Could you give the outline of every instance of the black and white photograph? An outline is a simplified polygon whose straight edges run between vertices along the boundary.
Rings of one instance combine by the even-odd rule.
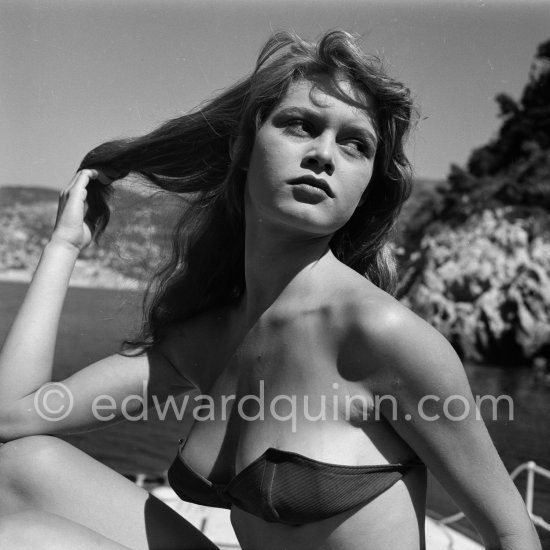
[[[550,3],[535,0],[0,0],[0,548],[11,550],[550,550]]]

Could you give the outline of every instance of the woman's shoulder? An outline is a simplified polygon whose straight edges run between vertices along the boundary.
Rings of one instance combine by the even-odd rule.
[[[391,372],[396,375],[401,375],[398,371],[416,369],[418,364],[430,365],[436,359],[448,368],[462,368],[461,362],[447,339],[431,325],[391,295],[365,280],[364,284],[349,285],[339,306],[340,312],[341,356],[350,358],[350,364],[361,371],[352,373],[359,378],[383,372],[385,376]]]
[[[339,284],[334,293],[331,309],[337,313],[336,318],[340,320],[342,329],[354,332],[358,331],[362,333],[374,335],[379,331],[389,330],[393,324],[406,322],[414,324],[420,323],[424,321],[390,294],[377,286],[353,270],[344,266],[339,278]]]

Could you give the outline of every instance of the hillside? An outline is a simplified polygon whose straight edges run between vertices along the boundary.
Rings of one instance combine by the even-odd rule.
[[[99,245],[93,245],[81,252],[71,281],[72,285],[83,286],[137,288],[150,279],[153,271],[161,261],[169,243],[169,237],[175,215],[182,205],[180,197],[163,193],[144,193],[143,188],[133,191],[130,185],[118,184],[113,196],[111,221]],[[50,189],[27,187],[0,187],[0,219],[2,226],[0,237],[0,279],[29,281],[34,271],[43,248],[51,234],[56,215],[59,191]]]

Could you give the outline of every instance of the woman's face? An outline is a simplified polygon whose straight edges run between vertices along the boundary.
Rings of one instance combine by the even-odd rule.
[[[372,118],[366,110],[355,107],[332,95],[329,77],[320,77],[314,81],[301,80],[294,83],[257,132],[248,167],[245,198],[247,213],[263,223],[275,224],[280,228],[316,236],[331,235],[347,222],[359,204],[372,175],[377,142],[376,134]],[[348,81],[339,81],[342,90],[372,110],[371,100],[358,93]]]

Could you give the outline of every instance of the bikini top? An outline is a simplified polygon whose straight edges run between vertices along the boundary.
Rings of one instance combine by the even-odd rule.
[[[325,519],[370,501],[391,487],[413,467],[424,466],[420,460],[399,464],[360,466],[337,465],[321,462],[296,453],[270,448],[225,484],[212,482],[190,468],[180,454],[186,442],[182,439],[179,451],[168,472],[168,479],[172,488],[181,499],[201,505],[225,508],[237,507],[266,521],[294,525],[301,525]]]

